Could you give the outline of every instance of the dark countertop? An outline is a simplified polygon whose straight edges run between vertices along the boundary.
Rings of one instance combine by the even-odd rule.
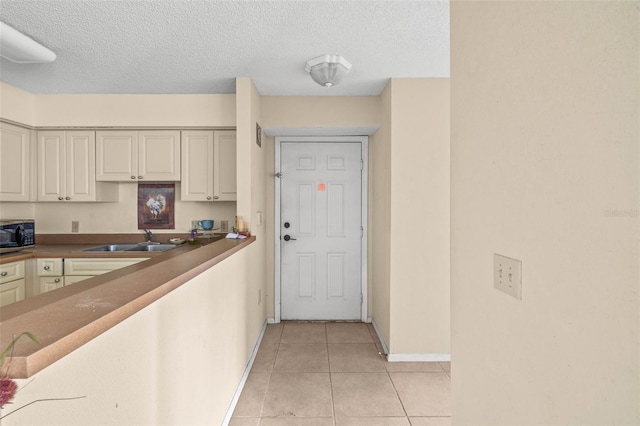
[[[25,331],[31,332],[41,340],[41,346],[27,339],[22,339],[15,345],[13,356],[5,360],[1,375],[16,378],[26,378],[31,376],[69,353],[229,256],[255,241],[255,236],[240,240],[221,238],[216,240],[208,239],[205,244],[190,245],[184,244],[166,252],[82,252],[81,249],[116,241],[111,237],[111,241],[86,244],[43,244],[22,252],[5,254],[0,257],[0,263],[33,258],[76,257],[100,258],[111,257],[149,257],[149,260],[88,279],[76,284],[45,293],[0,308],[0,348],[4,349],[15,336]],[[10,364],[10,372],[4,370]]]

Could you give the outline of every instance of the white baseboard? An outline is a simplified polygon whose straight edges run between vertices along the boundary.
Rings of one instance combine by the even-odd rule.
[[[386,355],[388,362],[445,362],[451,360],[451,354],[391,354],[385,341],[379,330],[375,321],[370,316],[367,322],[371,322],[382,346],[383,350]]]
[[[268,325],[269,324],[275,324],[277,323],[275,319],[276,318],[271,317],[266,319]]]
[[[258,337],[244,371],[239,384],[235,392],[232,400],[223,421],[222,426],[228,426],[243,389],[246,382],[251,369],[256,357],[260,344],[265,332],[267,326],[268,318],[264,323]]]
[[[451,354],[387,354],[387,358],[388,362],[443,362],[451,360]]]

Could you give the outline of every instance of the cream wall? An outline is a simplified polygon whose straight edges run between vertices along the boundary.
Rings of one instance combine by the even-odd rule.
[[[248,296],[258,304],[262,319],[267,317],[268,294],[267,255],[266,221],[264,213],[266,209],[266,200],[265,151],[256,145],[256,122],[260,122],[261,112],[261,106],[260,97],[251,78],[244,77],[236,79],[237,115],[238,196],[237,211],[249,225],[250,231],[257,239],[254,245],[254,255],[249,266],[249,277],[254,287],[254,292]]]
[[[210,127],[232,128],[236,126],[235,95],[33,95],[2,83],[2,118],[41,128],[46,127]],[[119,187],[119,203],[1,203],[0,208],[0,217],[33,217],[36,221],[38,233],[67,233],[71,231],[71,221],[76,220],[80,222],[80,233],[139,233],[137,222],[137,184],[121,183]],[[158,234],[168,232],[188,232],[191,228],[191,221],[198,219],[228,220],[231,225],[235,221],[236,207],[234,202],[221,202],[213,203],[180,201],[180,183],[176,182],[175,230],[156,230]],[[33,121],[27,122],[31,114]]]
[[[35,110],[35,122],[38,127],[58,126],[106,127],[146,127],[222,127],[233,128],[236,124],[235,95],[140,95],[78,94],[76,95],[36,95]]]
[[[45,398],[86,397],[80,400],[39,402],[3,419],[2,425],[78,425],[99,424],[122,425],[221,425],[265,319],[254,297],[258,286],[248,276],[259,246],[254,243],[223,261],[40,372],[32,378],[18,381],[20,390],[12,404],[6,405],[2,415],[29,402]]]
[[[388,84],[380,96],[380,104],[378,113],[379,129],[370,139],[369,176],[369,249],[370,260],[368,266],[368,274],[371,291],[370,302],[371,307],[370,315],[378,332],[381,336],[385,344],[390,341],[390,329],[391,325],[390,302],[391,281],[390,270],[391,244],[391,141],[391,123],[392,117],[391,94],[391,84]]]
[[[378,115],[378,97],[331,97],[327,96],[317,97],[288,97],[266,96],[262,98],[262,127],[267,128],[276,128],[281,129],[292,128],[296,129],[301,128],[307,129],[310,134],[314,129],[349,128],[368,126],[375,127]]]
[[[390,287],[390,327],[388,344],[392,359],[404,360],[403,355],[419,354],[430,360],[447,360],[450,353],[449,244],[449,89],[449,79],[392,79],[390,83],[391,118],[390,147],[390,216],[389,261]]]
[[[30,93],[19,89],[0,81],[0,117],[17,123],[21,123],[27,126],[33,126],[35,122],[35,100],[36,96]]]
[[[452,298],[452,352],[453,424],[509,425],[560,424],[585,425],[640,424],[640,329],[639,224],[640,10],[638,1],[580,2],[455,2],[451,3],[452,173],[451,194]],[[493,289],[492,257],[495,252],[522,260],[522,301]]]

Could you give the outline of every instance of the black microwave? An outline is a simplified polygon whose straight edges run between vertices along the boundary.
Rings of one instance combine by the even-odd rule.
[[[17,251],[26,247],[35,246],[35,225],[34,220],[24,219],[2,219],[0,222],[0,253],[5,252]]]

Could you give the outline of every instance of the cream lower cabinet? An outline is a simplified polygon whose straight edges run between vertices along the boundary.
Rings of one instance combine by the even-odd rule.
[[[87,279],[141,262],[149,258],[73,258],[59,259],[55,259],[37,259],[37,273],[39,281],[40,293],[42,293],[79,282]]]
[[[64,286],[63,265],[63,260],[60,258],[45,258],[41,259],[36,259],[36,274],[38,282],[39,293],[44,293]]]
[[[135,182],[146,181],[179,181],[181,177],[180,146],[180,131],[162,130],[132,131],[126,130],[96,131],[96,180],[101,181]]]
[[[17,261],[0,265],[0,307],[25,299],[25,261]]]
[[[8,201],[25,202],[33,201],[32,196],[35,197],[31,190],[32,180],[31,176],[32,170],[32,161],[31,130],[6,123],[0,123],[0,201],[4,202]]]
[[[149,258],[68,258],[64,260],[64,265],[65,285],[67,278],[84,276],[88,278],[106,273],[138,263],[148,259]]]
[[[181,198],[184,201],[236,201],[236,131],[232,130],[210,131],[182,131],[182,161]]]
[[[118,184],[100,182],[96,182],[95,170],[95,131],[38,131],[37,145],[38,153],[38,188],[37,201],[44,202],[89,202],[118,201]]]

